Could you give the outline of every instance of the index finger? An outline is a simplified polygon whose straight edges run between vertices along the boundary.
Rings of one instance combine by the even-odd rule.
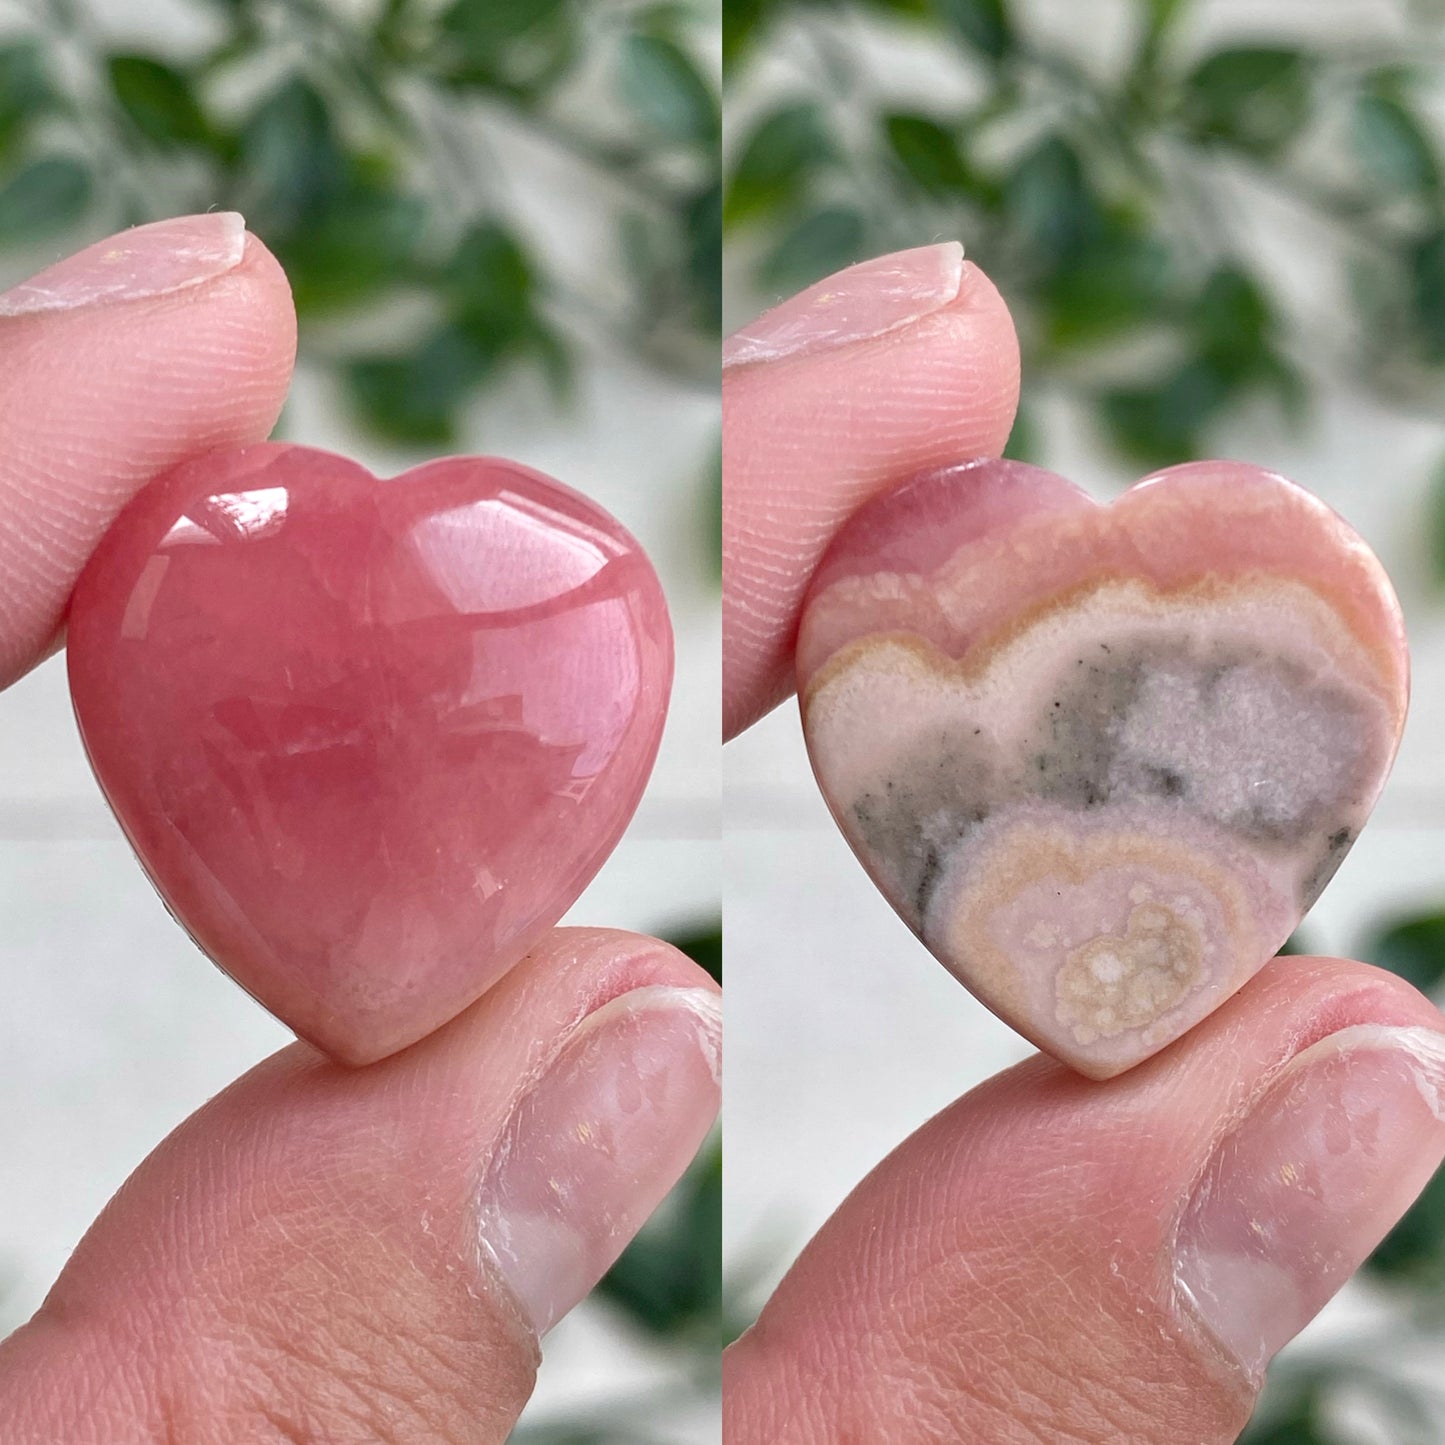
[[[998,291],[955,242],[882,256],[849,268],[784,302],[732,337],[724,347],[723,400],[724,424],[724,728],[729,737],[751,725],[792,692],[792,647],[799,609],[810,575],[840,524],[871,496],[922,471],[959,460],[1001,453],[1011,429],[1018,399],[1019,351],[1012,320]]]
[[[143,225],[102,240],[0,295],[0,689],[17,679],[54,647],[71,590],[94,547],[120,509],[149,478],[197,452],[264,439],[276,422],[290,382],[297,338],[290,289],[278,263],[235,213],[210,213]]]

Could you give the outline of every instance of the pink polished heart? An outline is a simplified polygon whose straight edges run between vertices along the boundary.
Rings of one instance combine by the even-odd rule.
[[[1107,1078],[1152,1055],[1217,1007],[1275,954],[1338,866],[1371,812],[1397,750],[1408,698],[1408,657],[1398,603],[1379,563],[1344,521],[1305,491],[1277,476],[1238,463],[1197,463],[1154,474],[1105,508],[1063,478],[1019,463],[987,460],[934,472],[872,502],[852,517],[823,560],[806,600],[796,656],[804,727],[817,779],[842,830],[882,892],[935,955],[992,1010],[1043,1049],[1087,1075]]]
[[[639,800],[658,748],[672,676],[671,632],[661,588],[642,550],[612,517],[570,489],[506,460],[441,459],[387,481],[340,457],[300,446],[263,444],[195,459],[156,479],[118,517],[80,579],[68,617],[69,676],[80,730],[96,776],[156,888],[196,941],[232,977],[303,1037],[350,1064],[375,1060],[426,1035],[483,992],[568,908],[614,847]]]

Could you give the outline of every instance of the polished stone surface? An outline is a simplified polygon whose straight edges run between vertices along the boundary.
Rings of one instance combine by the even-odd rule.
[[[1092,1077],[1110,1077],[1156,1052],[1229,997],[1278,950],[1335,870],[1369,815],[1397,749],[1409,688],[1402,618],[1387,578],[1365,545],[1338,516],[1293,483],[1239,463],[1196,463],[1155,474],[1104,508],[1066,480],[1024,464],[987,460],[932,473],[874,501],[852,518],[823,560],[806,603],[798,644],[799,689],[810,758],[834,816],[875,882],[933,953],[994,1011],[1039,1046]]]
[[[381,481],[351,461],[309,448],[266,443],[192,461],[156,480],[120,515],[79,582],[67,624],[71,686],[83,739],[101,786],[166,904],[219,966],[305,1038],[350,1063],[378,1058],[426,1034],[486,989],[564,912],[616,844],[642,793],[660,738],[672,672],[671,632],[661,588],[644,554],[614,519],[568,488],[510,462],[454,457]]]

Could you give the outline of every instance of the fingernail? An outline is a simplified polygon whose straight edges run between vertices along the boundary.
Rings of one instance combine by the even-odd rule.
[[[1329,1035],[1291,1060],[1214,1152],[1181,1221],[1176,1254],[1176,1278],[1184,1305],[1251,1377],[1259,1377],[1278,1350],[1308,1324],[1403,1214],[1445,1155],[1445,1036],[1430,1029],[1360,1025]]]
[[[481,1187],[480,1230],[485,1249],[540,1336],[590,1292],[683,1172],[707,1134],[719,1108],[720,996],[708,990],[653,986],[623,994],[584,1018],[512,1111]]]
[[[911,324],[943,308],[958,297],[962,283],[965,251],[960,243],[948,242],[907,250],[862,262],[823,280],[787,300],[729,338],[723,345],[723,367],[809,354],[884,335]]]
[[[100,241],[52,265],[0,295],[0,316],[15,316],[155,297],[184,289],[217,277],[240,263],[245,248],[245,222],[236,212],[209,212],[137,226]]]

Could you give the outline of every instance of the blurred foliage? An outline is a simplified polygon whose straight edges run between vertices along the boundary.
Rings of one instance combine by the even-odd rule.
[[[1328,364],[1361,385],[1437,409],[1445,391],[1445,193],[1436,105],[1445,23],[1418,13],[1410,40],[1392,45],[1277,39],[1199,47],[1191,42],[1194,0],[1135,0],[1132,41],[1110,66],[1022,19],[1026,6],[990,0],[725,0],[725,75],[731,100],[724,212],[730,246],[750,258],[750,280],[762,296],[782,294],[870,254],[957,236],[1008,297],[1024,344],[1025,406],[1011,455],[1032,451],[1032,396],[1047,388],[1079,398],[1107,441],[1126,458],[1147,467],[1200,455],[1223,418],[1263,402],[1294,426],[1305,416],[1320,369]],[[1261,264],[1254,233],[1265,197],[1336,252],[1349,315],[1287,303]],[[964,98],[929,103],[879,61],[879,38],[900,55],[929,45],[955,79],[931,88]],[[1445,577],[1445,501],[1433,540]]]
[[[671,943],[701,966],[718,982],[722,982],[722,932],[720,923],[713,923],[702,927],[675,934],[668,939]]]
[[[534,366],[563,398],[577,338],[585,328],[660,366],[709,384],[715,372],[720,300],[719,102],[715,68],[716,8],[705,0],[494,0],[191,0],[204,46],[175,51],[115,44],[81,0],[49,0],[30,29],[0,36],[0,245],[61,249],[127,224],[208,208],[238,208],[285,265],[295,292],[304,351],[333,369],[358,417],[388,441],[432,447],[453,441],[466,403],[515,366]],[[596,192],[616,238],[592,260],[584,296],[571,292],[511,194],[503,154],[522,140]],[[307,324],[382,315],[369,329]]]
[[[1362,1438],[1355,1431],[1341,1429],[1341,1406],[1347,1399],[1368,1410],[1370,1419],[1386,1432],[1391,1445],[1439,1445],[1437,1402],[1433,1408],[1418,1392],[1407,1387],[1376,1366],[1344,1352],[1300,1365],[1288,1354],[1272,1367],[1265,1397],[1252,1422],[1239,1439],[1239,1445],[1339,1445]]]

